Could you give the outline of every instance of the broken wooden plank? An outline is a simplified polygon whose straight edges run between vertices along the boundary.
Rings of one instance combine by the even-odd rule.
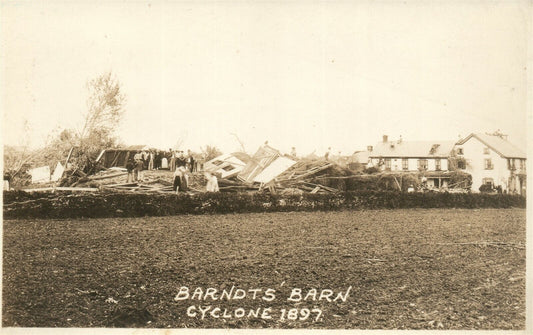
[[[66,191],[83,191],[94,192],[100,190],[97,188],[77,187],[56,187],[55,190]]]
[[[93,188],[73,187],[47,187],[45,188],[24,189],[22,189],[22,191],[29,192],[37,192],[56,191],[81,191],[94,192],[100,190],[97,188]]]
[[[139,184],[137,183],[118,183],[116,184],[110,184],[102,185],[102,187],[109,187],[126,186],[136,186]]]
[[[295,180],[304,178],[308,176],[310,176],[326,169],[334,165],[331,163],[329,163],[324,165],[315,167],[312,168],[305,173],[291,178],[289,179],[277,179],[276,182],[282,182],[291,180]]]
[[[118,173],[107,174],[99,176],[94,176],[94,175],[89,177],[88,176],[89,180],[98,180],[110,178],[114,178],[115,177],[127,175],[127,172],[116,172]]]

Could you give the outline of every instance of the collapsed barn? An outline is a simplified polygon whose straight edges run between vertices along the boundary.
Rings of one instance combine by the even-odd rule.
[[[218,177],[219,192],[267,192],[272,194],[331,193],[362,190],[381,190],[406,192],[429,191],[466,192],[471,184],[471,175],[458,171],[424,171],[414,172],[366,171],[371,173],[352,170],[347,166],[319,157],[303,158],[299,159],[293,156],[282,154],[279,150],[264,144],[252,156],[239,152],[221,155],[204,163],[200,170],[188,173],[188,193],[206,192],[205,186],[207,181],[203,173],[208,172]],[[142,148],[130,147],[122,149],[113,149],[102,151],[97,160],[102,169],[98,172],[88,176],[78,169],[72,170],[61,169],[61,175],[54,175],[54,181],[42,184],[40,188],[26,189],[30,191],[63,190],[80,191],[164,193],[173,193],[173,172],[167,169],[144,171],[142,181],[126,182],[128,173],[125,167],[129,158]],[[446,180],[446,187],[436,188],[428,186],[425,182],[428,178]]]

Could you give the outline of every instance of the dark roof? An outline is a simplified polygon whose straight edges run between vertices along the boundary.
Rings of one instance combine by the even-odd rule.
[[[475,138],[496,152],[501,156],[505,158],[521,158],[526,159],[526,154],[521,149],[505,139],[499,136],[495,135],[491,135],[479,133],[473,133],[468,136],[457,143],[458,145],[462,145],[472,138]]]
[[[128,146],[115,148],[110,148],[104,150],[108,151],[139,151],[143,150],[146,146],[147,145],[132,145]]]
[[[448,157],[450,154],[455,144],[453,141],[389,141],[387,142],[381,142],[375,145],[373,150],[369,156],[372,157],[399,157],[410,158],[433,157]]]

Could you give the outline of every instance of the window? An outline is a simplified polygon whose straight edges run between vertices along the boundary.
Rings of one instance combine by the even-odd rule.
[[[226,165],[228,166],[223,167],[223,171],[224,170],[228,172],[231,171],[235,169],[235,167],[231,165]]]
[[[483,178],[482,181],[483,185],[490,185],[492,187],[494,185],[494,181],[493,178]]]
[[[390,158],[386,158],[385,161],[385,169],[387,170],[391,170],[391,160]]]
[[[222,162],[224,161],[218,160],[216,160],[212,162],[212,164],[218,166],[224,163]]]
[[[511,158],[507,160],[508,165],[508,169],[511,170],[516,170],[516,166],[515,159]]]
[[[408,170],[409,168],[408,163],[408,159],[404,158],[402,160],[402,169],[404,170]]]
[[[492,163],[492,161],[489,157],[489,159],[485,159],[485,169],[488,170],[492,170],[494,167]]]
[[[441,159],[435,159],[435,169],[436,171],[440,171],[441,169]]]
[[[428,163],[427,159],[419,159],[418,162],[418,169],[421,170],[427,170],[428,164]]]
[[[490,154],[489,148],[487,147],[486,146],[483,150],[483,153],[486,154]]]
[[[464,148],[457,148],[457,154],[459,155],[463,155],[464,154],[463,149]]]

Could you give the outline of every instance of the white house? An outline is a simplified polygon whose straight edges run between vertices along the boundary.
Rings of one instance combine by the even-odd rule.
[[[455,147],[455,154],[459,157],[464,157],[465,164],[459,167],[472,175],[472,191],[478,191],[480,186],[484,184],[490,184],[494,187],[501,186],[502,190],[505,190],[511,193],[517,193],[525,195],[526,187],[526,153],[508,141],[505,135],[497,133],[491,135],[478,133],[473,133],[458,142]]]
[[[401,138],[396,141],[389,141],[388,136],[384,135],[383,140],[375,145],[369,155],[369,162],[368,166],[376,167],[383,171],[412,172],[433,172],[428,174],[427,182],[429,186],[440,187],[446,185],[448,179],[439,175],[439,172],[444,172],[448,171],[448,159],[455,145],[455,141],[403,141]]]

